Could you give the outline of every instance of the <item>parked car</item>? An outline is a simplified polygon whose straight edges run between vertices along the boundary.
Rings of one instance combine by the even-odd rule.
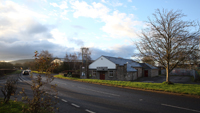
[[[21,73],[24,75],[29,75],[29,71],[27,70],[25,70]]]

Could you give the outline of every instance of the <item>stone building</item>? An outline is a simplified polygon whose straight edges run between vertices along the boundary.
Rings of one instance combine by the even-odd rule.
[[[89,72],[90,78],[94,79],[111,80],[116,80],[129,81],[134,80],[136,79],[144,76],[144,71],[146,68],[141,65],[141,64],[130,59],[117,58],[113,57],[106,56],[102,56],[89,65]],[[154,71],[153,70],[151,75],[153,76]],[[158,75],[156,72],[155,73],[155,75]]]
[[[158,68],[151,65],[147,63],[140,63],[141,66],[142,64],[143,70],[143,76],[146,77],[153,77],[158,76],[158,73],[159,69]]]

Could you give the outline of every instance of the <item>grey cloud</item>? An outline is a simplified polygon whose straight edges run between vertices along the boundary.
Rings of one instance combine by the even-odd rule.
[[[48,50],[49,52],[53,54],[53,56],[57,56],[61,58],[65,58],[64,57],[67,51],[70,52],[71,52],[75,49],[73,48],[69,48],[60,46],[47,41],[39,41],[27,42],[19,41],[12,44],[7,44],[3,42],[0,41],[0,53],[1,53],[0,57],[0,61],[3,60],[9,60],[26,59],[30,59],[34,58],[34,53],[36,50],[40,52],[40,51],[44,50]]]
[[[78,45],[79,46],[84,46],[84,42],[82,40],[78,39],[69,38],[71,39],[68,40]]]
[[[48,30],[48,28],[44,25],[39,24],[41,23],[34,22],[36,23],[31,23],[33,24],[29,25],[28,31],[27,29],[28,33],[33,34],[41,33],[49,31]]]
[[[7,43],[12,43],[18,41],[20,41],[12,35],[9,36],[5,37],[4,36],[0,36],[0,41]]]
[[[98,58],[102,55],[116,57],[120,57],[130,59],[131,56],[133,56],[136,49],[134,46],[130,45],[128,46],[123,46],[114,50],[102,50],[98,48],[90,48],[90,49],[92,53],[91,54],[92,59],[94,60]]]
[[[56,56],[60,58],[64,58],[66,53],[73,53],[75,52],[75,48],[71,47],[72,48],[66,47],[61,46],[57,44],[56,44],[46,41],[35,41],[31,42],[23,41],[18,41],[11,44],[10,44],[0,41],[0,53],[1,53],[0,57],[0,61],[3,60],[9,60],[28,59],[33,59],[34,53],[36,50],[40,52],[40,51],[44,50],[48,50],[54,57]],[[135,47],[133,46],[123,46],[119,48],[118,48],[115,50],[102,50],[98,48],[90,48],[91,52],[91,57],[94,61],[102,55],[110,56],[115,57],[129,58],[133,55],[135,51]]]
[[[6,26],[11,25],[11,22],[9,21],[10,20],[3,17],[1,17],[0,20],[0,26]]]

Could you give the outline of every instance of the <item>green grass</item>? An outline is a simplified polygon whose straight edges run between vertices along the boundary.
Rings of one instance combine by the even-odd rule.
[[[23,71],[19,70],[17,70],[11,73],[12,74],[19,74]]]
[[[25,104],[21,102],[16,101],[18,102],[16,102],[12,100],[9,100],[9,103],[5,104],[4,102],[3,104],[3,100],[4,99],[0,98],[0,113],[22,113],[23,108],[21,107],[24,106],[25,106]]]
[[[46,74],[46,72],[42,72],[34,71],[30,71],[33,73],[44,74]]]
[[[93,83],[107,85],[115,86],[119,87],[123,87],[134,88],[143,89],[159,91],[170,92],[176,93],[183,94],[195,95],[200,96],[200,85],[196,84],[180,84],[176,83],[172,85],[170,85],[163,83],[150,83],[138,82],[122,81],[107,80],[91,79],[82,79],[69,77],[65,77],[61,75],[56,75],[53,77],[65,79],[78,81],[82,82]]]

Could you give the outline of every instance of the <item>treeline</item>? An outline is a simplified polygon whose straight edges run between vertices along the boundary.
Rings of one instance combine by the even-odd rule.
[[[66,54],[64,58],[65,59],[60,59],[56,57],[53,57],[53,54],[50,53],[46,50],[44,50],[40,52],[38,56],[38,59],[45,59],[44,65],[56,65],[56,66],[53,71],[53,73],[59,73],[65,71],[73,71],[75,73],[80,73],[80,69],[82,65],[87,66],[85,65],[89,65],[92,61],[91,57],[90,56],[91,52],[85,52],[88,54],[82,54],[81,52],[67,53]],[[35,61],[26,62],[22,64],[23,63],[18,63],[14,64],[7,62],[0,62],[0,69],[18,69],[23,70],[27,69],[36,70],[38,65],[37,59],[33,60]],[[83,64],[82,62],[82,56],[83,58]]]
[[[56,57],[53,57],[53,54],[49,53],[46,49],[44,52],[44,50],[40,52],[38,56],[39,56],[39,59],[49,59],[47,60],[46,60],[45,64],[48,65],[56,65],[56,66],[53,71],[53,73],[57,73],[69,71],[74,71],[72,72],[78,74],[80,73],[80,69],[82,65],[87,66],[85,65],[89,65],[92,61],[91,57],[90,56],[91,52],[86,52],[83,55],[81,52],[67,53],[65,55],[64,59],[60,59]],[[36,70],[34,69],[38,68],[37,65],[37,58],[35,62],[28,62],[22,66],[24,67],[28,67],[32,70]],[[83,63],[82,62],[82,56],[83,58]],[[87,53],[87,55],[85,54],[86,53]]]
[[[0,69],[13,69],[13,64],[12,64],[8,62],[0,62]]]

